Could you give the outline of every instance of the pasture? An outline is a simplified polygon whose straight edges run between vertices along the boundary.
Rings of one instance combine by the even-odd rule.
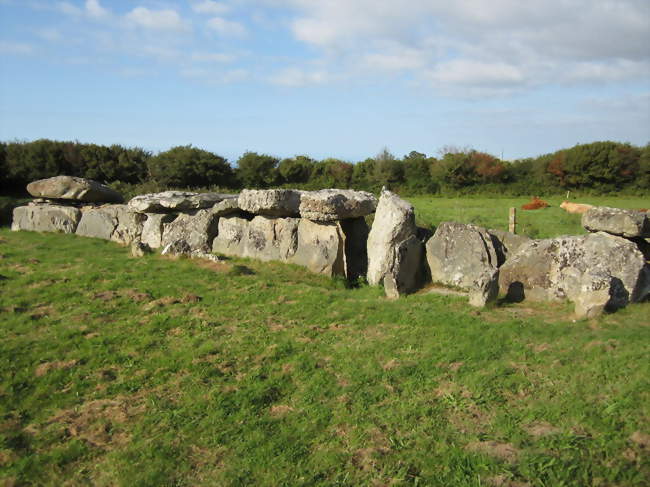
[[[344,282],[312,274],[297,266],[232,258],[220,264],[150,255],[138,260],[114,243],[69,235],[12,232],[0,229],[0,485],[122,485],[126,486],[281,485],[585,486],[644,486],[650,476],[650,363],[647,359],[650,340],[650,303],[636,304],[593,321],[573,321],[571,304],[502,304],[483,310],[470,309],[465,298],[421,292],[396,301],[385,300],[382,289],[365,286],[349,289]],[[453,220],[506,229],[508,206],[520,206],[525,200],[408,198],[416,205],[419,222],[432,226]],[[580,232],[578,215],[567,215],[557,207],[562,199],[550,199],[553,208],[519,213],[521,226],[537,237]],[[643,199],[584,198],[578,201],[622,207],[644,207]]]

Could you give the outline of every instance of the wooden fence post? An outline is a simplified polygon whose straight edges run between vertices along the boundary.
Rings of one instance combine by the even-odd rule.
[[[509,232],[514,233],[516,233],[516,208],[512,206],[509,210]]]

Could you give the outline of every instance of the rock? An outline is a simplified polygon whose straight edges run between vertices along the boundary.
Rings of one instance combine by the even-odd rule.
[[[11,229],[15,231],[24,230],[46,232],[51,232],[74,233],[81,217],[81,211],[73,207],[42,204],[38,205],[23,206],[14,208]]]
[[[87,208],[82,210],[82,215],[75,233],[82,236],[111,240],[121,244],[128,245],[136,240],[140,240],[144,221],[146,217],[144,215],[131,211],[127,205],[107,205],[95,208]]]
[[[248,232],[249,220],[239,217],[224,217],[219,219],[217,236],[213,239],[212,250],[215,253],[219,253],[228,256],[238,256],[240,257],[244,255],[244,250],[248,236]]]
[[[275,260],[282,261],[286,261],[295,254],[298,243],[297,231],[300,220],[295,218],[271,218],[259,215],[253,218],[248,225],[248,231],[245,243],[243,256],[258,259],[264,261],[270,261]]]
[[[377,199],[370,193],[362,191],[331,189],[325,189],[317,191],[306,191],[301,194],[299,210],[301,217],[314,221],[334,221],[352,218],[362,217],[374,212],[377,204]]]
[[[192,252],[190,246],[186,240],[181,239],[175,240],[165,245],[161,251],[161,255],[180,256],[190,256]]]
[[[577,319],[585,319],[596,318],[604,313],[604,311],[612,311],[617,309],[626,305],[629,296],[620,279],[615,278],[608,274],[603,272],[598,273],[588,272],[583,276],[579,292],[572,299],[575,305],[575,314]]]
[[[392,253],[393,259],[383,279],[385,294],[390,298],[395,299],[402,295],[411,293],[418,289],[422,283],[422,277],[424,249],[424,245],[414,234],[408,238],[398,243]]]
[[[152,213],[145,213],[146,219],[144,222],[141,237],[142,242],[148,245],[150,248],[155,249],[162,246],[162,237],[165,224],[172,223],[177,216],[176,214]]]
[[[492,238],[492,243],[495,248],[497,256],[497,264],[499,267],[507,260],[509,256],[514,255],[521,246],[531,240],[529,237],[501,230],[490,229],[486,231]]]
[[[243,190],[238,197],[238,204],[240,209],[247,212],[258,215],[281,217],[298,217],[301,197],[301,192],[297,190],[279,189],[272,189],[270,190]]]
[[[35,197],[70,200],[75,200],[85,202],[112,203],[119,203],[123,202],[123,197],[117,192],[108,187],[90,179],[68,176],[57,176],[55,177],[39,180],[32,182],[27,185],[27,191]]]
[[[200,193],[177,191],[166,191],[166,192],[147,194],[136,196],[128,202],[129,207],[137,212],[144,213],[161,213],[176,212],[200,209],[210,208],[221,201],[229,199],[236,199],[238,195],[214,193]]]
[[[212,208],[212,213],[216,216],[221,216],[232,215],[241,212],[238,202],[238,198],[227,198],[215,204]]]
[[[646,238],[650,237],[650,220],[648,217],[648,213],[640,211],[614,208],[604,207],[594,207],[585,212],[582,217],[582,224],[585,229],[591,232],[603,231],[615,235],[626,237],[635,237]]]
[[[475,277],[473,282],[469,289],[469,305],[476,307],[484,307],[490,303],[496,301],[499,291],[499,284],[498,279],[499,271],[496,269],[485,269],[482,273]]]
[[[340,226],[336,223],[319,223],[306,219],[299,219],[297,231],[297,247],[294,255],[290,257],[288,261],[308,268],[313,272],[333,276],[346,276],[345,240],[345,236]]]
[[[626,299],[617,299],[616,303],[643,300],[650,292],[650,268],[634,242],[602,232],[598,232],[582,236],[569,236],[539,240],[533,240],[524,245],[500,268],[499,283],[501,292],[507,292],[509,299],[516,301],[526,298],[536,301],[549,301],[566,299],[576,300],[584,286],[590,286],[588,275],[605,275],[619,280],[627,295]]]
[[[498,265],[497,252],[493,244],[492,237],[485,229],[475,225],[452,222],[443,222],[438,227],[434,235],[426,244],[426,255],[432,282],[459,287],[468,290],[474,289],[475,282],[480,282],[479,277],[486,273],[493,273]]]
[[[147,254],[152,252],[152,249],[146,244],[138,240],[131,243],[131,255],[138,258],[143,257]]]
[[[199,250],[205,252],[209,252],[212,247],[213,240],[217,234],[219,217],[211,211],[213,209],[203,209],[194,211],[190,213],[183,213],[171,222],[163,225],[163,231],[161,243],[163,248],[177,240],[185,240],[191,250]]]
[[[345,244],[345,251],[346,273],[347,277],[350,281],[354,281],[362,277],[366,277],[368,267],[367,244],[369,229],[367,223],[363,217],[341,220],[339,224],[344,236]]]
[[[368,270],[367,277],[369,285],[377,285],[381,283],[388,272],[395,259],[395,250],[399,244],[417,233],[413,206],[389,191],[382,189],[373,224],[368,237],[367,251],[368,255]]]

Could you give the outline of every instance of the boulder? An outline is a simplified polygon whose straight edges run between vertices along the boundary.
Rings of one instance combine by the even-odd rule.
[[[188,245],[191,250],[199,250],[205,252],[209,252],[212,247],[213,240],[217,234],[219,217],[209,209],[203,209],[181,214],[171,222],[163,224],[163,230],[161,242],[163,248],[174,242],[180,240],[184,240]]]
[[[177,191],[166,191],[166,192],[147,194],[136,196],[128,202],[129,207],[136,212],[145,213],[162,213],[177,212],[209,208],[222,201],[228,199],[236,199],[238,195],[215,193],[200,193]]]
[[[90,179],[68,176],[57,176],[55,177],[39,180],[32,182],[27,185],[27,190],[32,196],[36,197],[53,199],[74,200],[84,202],[111,203],[120,203],[124,201],[122,195],[108,187]]]
[[[325,189],[317,191],[306,191],[301,194],[299,209],[300,217],[315,221],[334,221],[352,218],[362,217],[374,212],[377,204],[377,199],[370,193],[362,191],[331,189]]]
[[[272,189],[270,190],[243,190],[238,197],[238,205],[241,210],[257,215],[280,217],[298,217],[301,197],[301,191],[285,189]]]
[[[575,314],[578,319],[584,319],[595,318],[599,316],[605,311],[612,311],[626,305],[629,296],[620,279],[614,277],[604,272],[588,272],[582,278],[579,291],[572,299],[575,305]]]
[[[394,299],[402,295],[411,293],[417,290],[422,283],[424,244],[414,235],[411,236],[397,244],[392,254],[392,261],[383,279],[384,289],[387,297]]]
[[[212,249],[213,252],[228,256],[241,257],[244,255],[244,250],[248,236],[248,229],[250,221],[244,218],[238,217],[224,217],[219,219],[217,235],[213,240]]]
[[[243,250],[243,256],[258,259],[264,261],[286,261],[295,254],[298,242],[297,232],[300,219],[292,218],[271,218],[259,215],[255,217],[248,223]]]
[[[162,237],[165,224],[171,223],[178,216],[175,214],[153,213],[145,213],[146,219],[144,222],[141,237],[141,241],[153,249],[158,248],[162,246]]]
[[[151,253],[152,251],[151,247],[144,243],[139,240],[137,240],[131,243],[131,256],[138,258],[143,257],[147,254]]]
[[[295,252],[287,261],[309,268],[313,272],[333,276],[346,276],[345,240],[345,236],[340,226],[336,223],[319,223],[306,219],[300,219],[297,228],[297,244]]]
[[[452,222],[443,222],[438,226],[434,235],[426,244],[426,255],[432,282],[459,287],[468,290],[474,289],[474,285],[478,278],[485,273],[492,274],[498,265],[497,252],[492,240],[492,236],[483,228],[475,225]]]
[[[76,234],[82,236],[111,240],[121,244],[128,245],[136,240],[140,240],[144,221],[146,217],[138,213],[131,211],[127,205],[105,205],[105,206],[94,208],[86,208],[82,210],[82,215],[76,230]]]
[[[508,294],[508,298],[515,301],[529,299],[536,301],[548,301],[568,299],[574,301],[578,299],[584,287],[595,286],[589,282],[589,275],[604,275],[618,280],[627,295],[625,299],[616,298],[615,304],[631,301],[640,301],[650,294],[650,268],[634,242],[602,232],[598,232],[582,236],[569,236],[539,240],[533,240],[524,245],[500,268],[499,279],[500,291]]]
[[[497,256],[497,265],[500,266],[507,260],[509,256],[514,255],[521,246],[531,240],[529,237],[501,230],[491,229],[487,230],[487,232],[492,238],[492,243],[495,248]]]
[[[498,269],[490,269],[488,268],[474,278],[473,282],[469,289],[469,304],[474,307],[483,307],[496,300],[499,292],[499,284],[498,279],[499,273]]]
[[[370,285],[377,285],[381,283],[395,261],[395,252],[400,243],[415,235],[417,231],[413,206],[388,190],[383,189],[377,206],[374,222],[369,233],[367,246],[368,262],[367,280]]]
[[[223,216],[236,214],[241,212],[238,202],[238,198],[234,197],[225,199],[215,204],[212,208],[212,213],[216,216]]]
[[[18,207],[14,208],[11,229],[15,231],[22,230],[50,232],[74,233],[81,217],[81,211],[74,207],[43,204]]]
[[[591,232],[603,231],[612,234],[630,238],[635,237],[646,238],[650,237],[650,220],[647,212],[640,211],[605,207],[594,207],[585,212],[582,217],[582,224],[585,229]]]

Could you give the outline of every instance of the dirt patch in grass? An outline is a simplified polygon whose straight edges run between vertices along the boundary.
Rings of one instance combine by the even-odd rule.
[[[516,463],[521,451],[509,443],[502,443],[495,441],[487,440],[489,441],[477,441],[467,444],[465,448],[469,451],[484,454],[498,459],[511,464]]]
[[[104,302],[113,300],[118,298],[119,296],[118,292],[112,291],[101,291],[103,292],[96,293],[93,295],[93,299],[99,300]]]
[[[181,299],[181,303],[197,303],[201,301],[202,299],[203,298],[195,294],[190,293],[186,293]]]
[[[630,441],[638,446],[642,449],[650,452],[650,435],[639,431],[635,431],[629,438]]]
[[[221,273],[226,273],[232,270],[232,265],[225,262],[214,262],[206,260],[195,259],[196,265],[199,267],[216,272]]]
[[[558,428],[546,422],[535,422],[530,424],[523,427],[524,430],[530,435],[534,437],[543,437],[558,434],[562,431]]]
[[[53,306],[47,305],[41,305],[33,309],[29,315],[32,320],[39,320],[43,318],[51,316],[57,313]]]
[[[276,417],[282,417],[288,414],[289,413],[294,411],[294,408],[288,405],[274,405],[270,408],[269,412],[271,416]]]
[[[44,376],[50,372],[54,370],[64,370],[69,369],[73,367],[78,364],[77,360],[73,359],[68,361],[59,361],[49,362],[43,363],[37,366],[35,372],[36,377],[40,377]]]
[[[122,292],[124,296],[136,302],[142,302],[149,301],[153,300],[153,296],[146,292],[141,292],[135,289],[127,289]]]
[[[180,303],[181,301],[179,298],[171,296],[167,296],[155,300],[148,303],[142,308],[146,311],[149,311],[153,309],[167,306]]]

